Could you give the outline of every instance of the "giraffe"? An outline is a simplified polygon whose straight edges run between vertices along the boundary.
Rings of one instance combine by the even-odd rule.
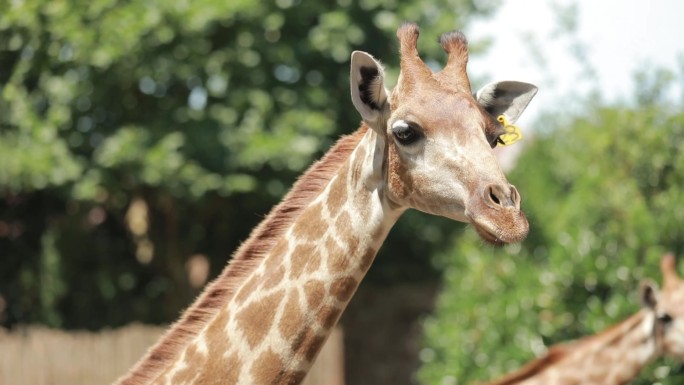
[[[400,76],[391,94],[386,88],[383,65],[369,54],[358,50],[351,53],[351,101],[363,119],[360,128],[352,134],[342,138],[298,179],[291,190],[240,246],[219,277],[212,281],[179,319],[118,384],[297,384],[302,381],[326,338],[350,300],[393,224],[409,208],[470,223],[484,241],[497,245],[521,241],[528,233],[528,222],[520,207],[520,196],[502,172],[492,150],[505,130],[495,117],[502,115],[515,122],[538,90],[531,84],[511,81],[489,84],[473,96],[466,72],[468,54],[466,37],[456,30],[442,35],[439,42],[448,55],[446,67],[435,73],[420,59],[417,50],[419,30],[415,24],[405,23],[396,30],[400,48]]]
[[[573,342],[553,346],[546,355],[525,365],[520,369],[485,385],[621,385],[630,383],[646,365],[664,355],[684,362],[684,281],[676,273],[676,262],[673,254],[666,254],[661,259],[660,266],[664,283],[662,291],[650,280],[641,281],[640,296],[642,307],[638,312],[619,323],[595,335],[586,337]]]

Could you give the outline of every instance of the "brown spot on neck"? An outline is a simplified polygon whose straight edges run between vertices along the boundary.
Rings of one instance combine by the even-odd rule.
[[[334,188],[331,188],[326,205],[330,216],[334,219],[336,217],[346,202],[348,198],[348,192],[346,186],[346,181],[348,173],[348,168],[344,167],[346,168],[341,169],[336,181]]]
[[[226,358],[216,359],[217,357],[204,368],[201,368],[191,365],[188,369],[198,374],[195,384],[236,384],[238,383],[241,370],[243,363],[235,352]]]
[[[337,306],[331,305],[327,305],[322,308],[318,314],[318,321],[322,328],[326,330],[331,330],[336,324],[342,312],[341,308]]]
[[[361,258],[359,268],[360,271],[365,274],[370,268],[377,254],[377,250],[373,248],[369,248],[364,254]]]
[[[253,349],[261,343],[270,330],[274,320],[275,315],[275,311],[282,300],[285,294],[284,290],[280,290],[259,300],[252,303],[246,308],[241,311],[236,317],[237,322],[249,345]]]
[[[309,266],[313,264],[320,265],[320,261],[321,256],[320,253],[317,249],[316,244],[311,242],[306,242],[297,245],[294,249],[291,255],[290,262],[291,263],[289,277],[292,280],[298,279]]]
[[[350,276],[346,276],[338,279],[334,281],[331,285],[330,290],[331,294],[341,302],[348,302],[351,298],[355,291],[358,286],[359,282],[355,278]]]
[[[279,383],[286,385],[294,385],[299,384],[302,382],[305,377],[307,373],[305,371],[297,370],[295,371],[289,371],[284,373],[283,376],[282,381]]]
[[[346,272],[348,268],[350,262],[349,253],[345,253],[343,249],[339,246],[337,242],[333,237],[329,235],[324,239],[323,244],[328,253],[327,258],[326,265],[329,273]]]
[[[299,294],[297,290],[291,290],[288,297],[279,325],[279,330],[283,338],[290,341],[303,326],[305,321],[306,311],[308,309],[302,309],[299,300]]]
[[[324,281],[312,279],[307,281],[304,286],[304,290],[306,294],[307,304],[310,308],[317,308],[323,302],[325,294],[325,286],[323,282]]]
[[[284,364],[283,358],[281,356],[269,349],[263,353],[256,359],[252,365],[251,370],[252,379],[254,384],[278,384],[285,373],[283,368]]]
[[[328,226],[326,222],[322,219],[321,214],[323,207],[321,203],[316,203],[305,210],[300,216],[294,224],[292,228],[292,235],[295,241],[311,241],[315,242],[323,236],[327,230]]]
[[[293,351],[298,353],[296,357],[300,359],[303,358],[311,363],[312,363],[320,351],[325,341],[327,335],[319,335],[314,328],[307,328],[293,344]]]

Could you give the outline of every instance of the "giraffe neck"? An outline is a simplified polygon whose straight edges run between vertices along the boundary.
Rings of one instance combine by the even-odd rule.
[[[302,380],[332,328],[336,323],[371,264],[387,233],[403,211],[385,200],[382,188],[383,174],[381,159],[384,151],[384,140],[369,129],[347,161],[318,196],[302,212],[236,291],[235,295],[215,316],[158,378],[156,383],[165,384],[185,383],[206,384],[220,379],[227,384],[296,384]]]
[[[323,158],[316,162],[300,177],[286,196],[251,233],[249,237],[236,251],[220,275],[213,281],[207,285],[201,294],[184,313],[129,371],[118,379],[115,383],[121,385],[144,385],[152,383],[173,365],[188,346],[206,329],[206,325],[231,301],[235,294],[274,246],[284,235],[291,224],[312,201],[317,198],[349,158],[351,154],[365,135],[368,127],[363,125],[354,134],[342,137]]]
[[[623,385],[633,380],[646,365],[660,355],[660,349],[656,341],[655,316],[651,311],[643,310],[633,316],[601,333],[564,345],[552,348],[547,356],[531,363],[521,369],[489,385],[560,385]]]

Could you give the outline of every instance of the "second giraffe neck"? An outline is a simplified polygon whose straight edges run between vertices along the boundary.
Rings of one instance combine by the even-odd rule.
[[[620,385],[627,384],[639,375],[640,370],[659,355],[655,332],[655,318],[652,312],[643,310],[620,323],[601,333],[564,345],[553,347],[549,355],[508,376],[503,380],[489,384],[491,385],[543,385]]]

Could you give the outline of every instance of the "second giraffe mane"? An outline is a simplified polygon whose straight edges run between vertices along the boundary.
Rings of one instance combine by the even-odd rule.
[[[547,367],[559,361],[568,354],[567,346],[563,344],[551,347],[545,355],[530,362],[518,370],[505,376],[502,378],[493,382],[484,383],[480,383],[476,385],[505,385],[516,384],[537,374],[544,370]]]
[[[341,138],[321,159],[316,162],[300,177],[286,196],[251,233],[249,237],[237,250],[228,264],[219,276],[207,286],[191,306],[185,311],[183,315],[147,353],[143,359],[125,377],[121,384],[131,385],[144,384],[156,378],[167,364],[176,359],[182,347],[199,334],[202,329],[214,316],[218,310],[231,300],[250,272],[254,271],[263,259],[298,216],[324,188],[348,158],[368,129],[364,123],[355,133]]]

